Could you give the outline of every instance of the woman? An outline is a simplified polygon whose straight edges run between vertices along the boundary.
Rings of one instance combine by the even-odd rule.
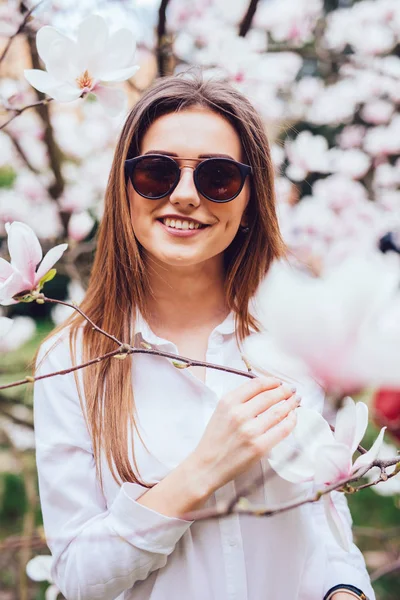
[[[53,577],[67,599],[207,600],[322,600],[323,596],[340,600],[361,596],[361,589],[374,598],[362,557],[354,545],[348,555],[333,541],[319,502],[269,519],[232,515],[226,518],[192,521],[181,517],[198,508],[228,502],[260,475],[264,482],[248,496],[253,503],[283,504],[300,490],[270,472],[266,457],[270,449],[294,429],[299,396],[295,389],[273,377],[245,381],[240,376],[198,367],[181,370],[166,358],[136,354],[133,359],[103,361],[85,370],[35,383],[35,421],[40,492],[46,536],[54,558]],[[273,260],[285,254],[276,219],[271,158],[260,118],[246,99],[226,84],[182,76],[162,79],[138,101],[128,117],[118,142],[109,180],[95,261],[87,294],[81,306],[93,321],[118,339],[245,370],[239,348],[241,340],[258,327],[250,302]],[[41,373],[63,369],[115,349],[115,342],[92,330],[78,314],[65,325],[42,346],[38,365]],[[321,406],[322,394],[315,386],[299,385],[303,404]],[[339,508],[350,524],[347,506],[341,497]]]

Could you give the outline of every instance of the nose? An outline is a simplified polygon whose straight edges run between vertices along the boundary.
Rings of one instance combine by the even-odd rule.
[[[177,186],[170,195],[170,202],[175,205],[179,205],[184,208],[190,206],[197,207],[200,203],[200,198],[194,183],[193,173],[194,169],[188,166],[181,167],[181,172],[180,179]]]

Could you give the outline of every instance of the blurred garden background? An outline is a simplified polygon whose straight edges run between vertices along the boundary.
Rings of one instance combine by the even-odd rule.
[[[76,4],[66,0],[0,1],[0,256],[8,260],[5,223],[15,221],[27,223],[37,233],[44,250],[65,241],[70,246],[57,266],[57,277],[45,285],[47,297],[81,301],[90,272],[97,228],[102,215],[102,203],[114,146],[128,109],[155,79],[199,65],[206,76],[226,79],[247,95],[262,115],[272,148],[280,224],[294,264],[320,278],[355,252],[382,252],[391,262],[400,256],[400,4],[397,0],[85,0]],[[33,582],[26,572],[26,564],[34,556],[48,553],[43,535],[36,478],[32,413],[32,386],[25,385],[0,391],[0,600],[42,600],[50,582]],[[137,44],[134,62],[141,67],[130,79],[117,85],[126,93],[127,105],[119,113],[91,93],[73,102],[48,102],[45,95],[31,87],[24,77],[24,69],[43,68],[36,46],[36,32],[48,24],[73,37],[82,20],[94,13],[104,17],[112,30],[131,29]],[[348,497],[355,526],[356,541],[363,550],[379,600],[397,600],[400,596],[400,476]],[[33,303],[0,307],[0,316],[12,317],[14,324],[9,334],[0,339],[0,386],[22,378],[32,370],[32,359],[41,339],[70,313],[67,307]],[[368,390],[362,397],[370,406],[371,421],[365,446],[374,440],[381,425],[388,426],[383,452],[393,457],[400,442],[400,390]]]

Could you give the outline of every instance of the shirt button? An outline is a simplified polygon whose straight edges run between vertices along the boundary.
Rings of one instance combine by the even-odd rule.
[[[229,542],[228,542],[231,547],[235,547],[237,544],[236,540],[234,539],[229,539]]]

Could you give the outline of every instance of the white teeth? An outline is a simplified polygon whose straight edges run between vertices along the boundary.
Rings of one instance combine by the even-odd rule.
[[[192,221],[182,221],[178,219],[165,218],[164,220],[163,218],[163,223],[168,227],[185,230],[192,229],[197,229],[201,227],[200,223],[196,223]]]

